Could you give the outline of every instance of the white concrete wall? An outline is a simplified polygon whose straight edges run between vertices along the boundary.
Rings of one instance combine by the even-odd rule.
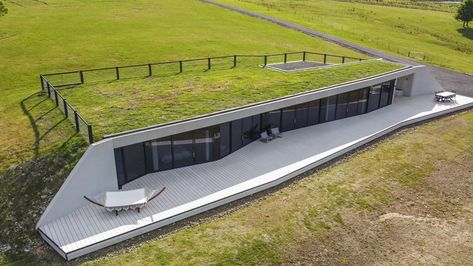
[[[397,88],[395,89],[402,90],[403,92],[403,96],[410,96],[411,94],[412,83],[414,78],[414,74],[412,74],[410,75],[398,78],[397,81],[396,86]]]
[[[434,94],[435,91],[443,90],[443,88],[434,77],[431,73],[429,69],[425,67],[423,67],[418,69],[415,74],[412,81],[412,85],[410,93],[408,96],[415,96],[429,94]]]
[[[112,141],[108,140],[104,140],[90,145],[86,151],[65,181],[44,212],[37,224],[36,228],[42,225],[59,218],[89,203],[83,197],[84,195],[89,196],[95,196],[106,191],[116,191],[118,187]]]

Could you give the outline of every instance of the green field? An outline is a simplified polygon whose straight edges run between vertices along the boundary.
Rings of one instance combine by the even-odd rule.
[[[163,77],[158,76],[144,79],[133,79],[126,81],[100,82],[59,90],[88,122],[94,125],[94,131],[95,139],[100,139],[103,135],[173,121],[276,98],[367,77],[394,70],[403,66],[396,64],[375,60],[358,62],[301,72],[284,73],[257,66],[238,67],[233,69],[202,71],[191,71],[175,75]]]
[[[326,33],[366,46],[406,57],[410,51],[414,58],[422,62],[473,74],[473,29],[463,29],[462,24],[454,19],[452,13],[415,9],[402,8],[325,0],[299,1],[271,0],[267,1],[255,0],[218,0],[221,2],[286,20],[306,27]]]
[[[37,219],[87,146],[81,135],[75,135],[73,127],[45,96],[38,94],[40,89],[39,74],[79,69],[152,62],[230,54],[258,54],[308,50],[356,56],[360,55],[344,48],[286,29],[193,0],[175,1],[103,1],[92,3],[88,1],[48,1],[18,0],[5,3],[10,12],[0,18],[0,114],[0,202],[0,250],[4,261],[12,261],[30,256],[35,258],[44,251],[44,243],[40,240],[34,228]],[[93,99],[93,95],[86,95],[81,100]]]

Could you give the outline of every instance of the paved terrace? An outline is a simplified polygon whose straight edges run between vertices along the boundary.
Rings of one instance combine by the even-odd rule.
[[[164,193],[142,209],[141,213],[134,211],[121,212],[118,216],[94,205],[90,204],[40,228],[41,232],[47,236],[59,252],[71,259],[168,224],[278,184],[294,176],[404,125],[464,108],[473,106],[473,98],[457,96],[457,103],[434,103],[433,95],[411,97],[396,97],[394,104],[367,114],[295,130],[284,133],[282,138],[266,143],[256,141],[218,161],[150,174],[125,185],[124,190],[144,187],[154,189],[167,188]]]

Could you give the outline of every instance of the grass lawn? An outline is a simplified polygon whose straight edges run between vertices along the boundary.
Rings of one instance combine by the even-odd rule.
[[[454,19],[452,13],[416,9],[402,8],[325,0],[299,1],[271,0],[267,1],[255,0],[218,0],[221,2],[286,20],[294,23],[339,37],[356,43],[406,57],[410,51],[421,53],[414,56],[419,61],[473,74],[473,29],[463,29],[462,24]],[[425,54],[426,59],[422,60]]]
[[[257,19],[251,18],[192,0],[174,1],[170,0],[154,1],[149,0],[129,1],[99,1],[93,2],[82,0],[63,1],[55,0],[38,1],[28,0],[5,1],[9,13],[0,18],[0,127],[0,217],[0,257],[7,263],[21,258],[38,256],[45,244],[40,241],[34,226],[40,214],[83,152],[86,144],[82,137],[75,135],[73,127],[44,95],[39,95],[39,74],[69,70],[152,62],[230,54],[259,54],[309,50],[360,57],[360,55],[349,50]]]
[[[294,263],[359,265],[388,264],[419,264],[433,262],[460,265],[472,260],[470,233],[473,227],[472,221],[462,224],[464,220],[473,217],[471,210],[473,186],[471,177],[473,132],[473,112],[465,112],[460,114],[429,123],[420,127],[406,130],[382,141],[377,145],[346,159],[327,169],[309,175],[305,178],[262,199],[217,219],[204,220],[202,224],[181,230],[161,239],[153,239],[126,252],[120,252],[86,263],[96,265],[179,265],[188,264],[247,265],[290,264]]]
[[[105,83],[100,82],[89,85],[88,84],[61,90],[61,92],[88,122],[94,125],[95,139],[100,139],[104,134],[117,133],[122,131],[186,118],[276,98],[375,75],[402,67],[401,65],[376,60],[357,62],[300,72],[283,73],[255,66],[241,67],[223,70],[214,70],[203,72],[185,72],[181,74],[164,77],[155,77],[140,79],[123,80]]]

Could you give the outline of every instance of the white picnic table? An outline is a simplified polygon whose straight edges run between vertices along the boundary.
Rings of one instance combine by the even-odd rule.
[[[446,91],[442,92],[440,92],[435,95],[446,98],[455,96],[456,94],[457,93]]]

